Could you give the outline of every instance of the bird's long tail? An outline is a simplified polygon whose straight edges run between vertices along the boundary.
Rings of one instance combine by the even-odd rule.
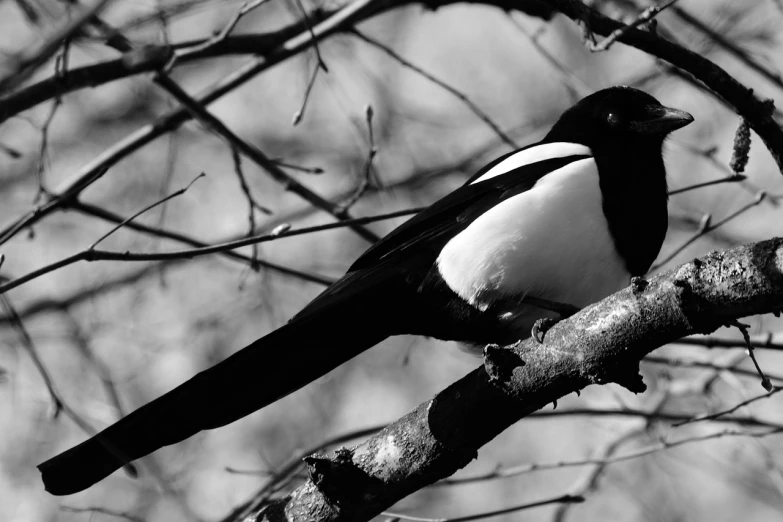
[[[364,299],[354,299],[349,306],[328,307],[325,311],[295,320],[246,347],[215,366],[198,374],[183,384],[135,411],[86,441],[39,465],[46,490],[55,495],[65,495],[78,492],[96,483],[121,467],[162,447],[187,439],[202,430],[218,428],[237,420],[279,399],[323,375],[389,336],[389,332],[380,326],[389,322],[383,311],[373,307]]]

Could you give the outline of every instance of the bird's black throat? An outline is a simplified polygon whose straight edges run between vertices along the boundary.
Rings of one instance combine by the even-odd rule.
[[[618,140],[612,143],[593,145],[603,199],[602,208],[618,252],[625,262],[631,276],[641,276],[645,274],[656,258],[664,241],[668,226],[668,200],[666,174],[661,151],[662,143],[636,140]],[[604,146],[611,150],[600,150]]]

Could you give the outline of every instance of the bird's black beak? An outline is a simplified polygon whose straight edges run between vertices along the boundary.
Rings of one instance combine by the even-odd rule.
[[[645,134],[667,134],[689,124],[695,120],[692,115],[684,111],[659,105],[647,107],[647,114],[650,118],[639,121],[631,122],[631,128],[637,132]]]

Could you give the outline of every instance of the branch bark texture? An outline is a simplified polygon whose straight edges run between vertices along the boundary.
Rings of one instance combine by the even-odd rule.
[[[249,520],[264,521],[347,521],[368,520],[404,497],[459,470],[476,457],[478,449],[520,419],[566,395],[592,384],[616,382],[637,393],[646,389],[638,372],[639,361],[654,349],[687,335],[711,332],[730,321],[745,316],[779,311],[783,306],[783,239],[779,238],[708,255],[642,283],[631,286],[561,322],[547,332],[543,344],[530,340],[506,347],[489,346],[485,353],[485,364],[354,449],[339,449],[333,457],[312,456],[305,459],[311,478],[291,494],[273,503]]]

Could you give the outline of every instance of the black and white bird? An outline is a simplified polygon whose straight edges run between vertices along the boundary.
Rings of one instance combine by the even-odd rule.
[[[283,326],[112,425],[94,437],[39,465],[46,489],[57,496],[74,493],[87,488],[133,460],[207,430],[227,425],[293,392],[388,337],[403,334],[416,334],[481,346],[489,343],[508,344],[528,337],[536,320],[558,316],[551,311],[582,308],[627,286],[632,276],[643,276],[657,256],[667,230],[667,184],[662,149],[666,135],[694,121],[691,114],[662,106],[655,98],[639,90],[622,86],[605,89],[586,97],[563,114],[542,141],[500,157],[476,173],[465,184],[404,223],[364,253],[341,278]]]

